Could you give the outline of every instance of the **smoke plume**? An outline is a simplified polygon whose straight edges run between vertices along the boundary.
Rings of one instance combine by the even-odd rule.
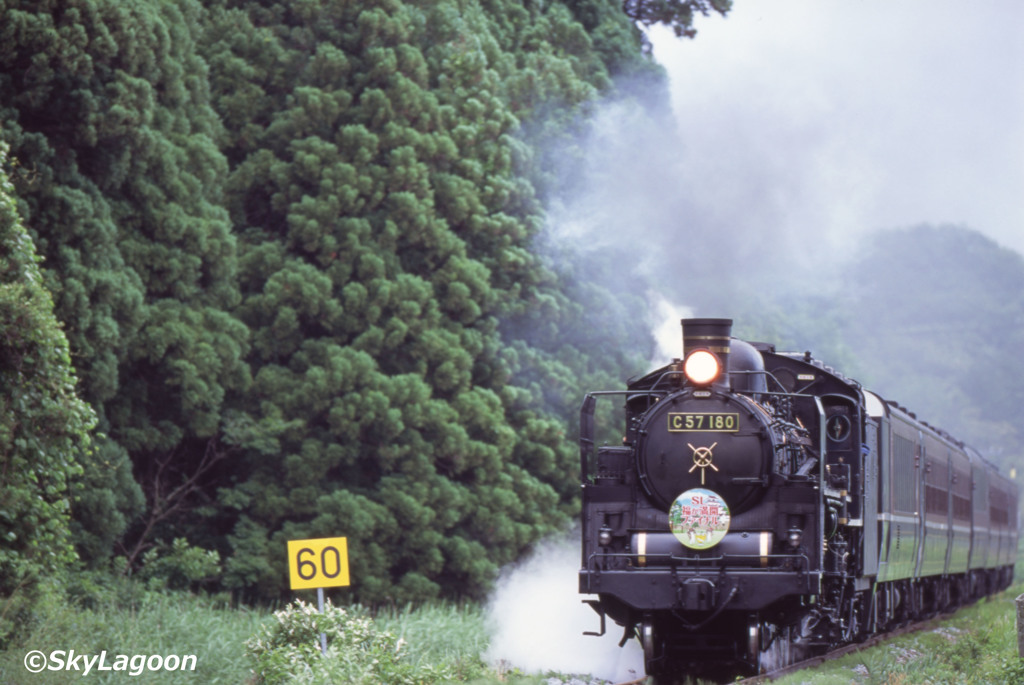
[[[604,637],[583,636],[584,631],[598,632],[600,619],[590,607],[582,603],[583,596],[579,594],[577,576],[580,565],[579,531],[544,541],[529,558],[503,572],[488,605],[488,618],[491,629],[490,647],[485,657],[488,662],[517,668],[527,673],[550,673],[590,675],[615,682],[635,679],[643,675],[643,657],[638,643],[633,638],[622,648],[617,647],[622,635],[622,628],[609,621]]]

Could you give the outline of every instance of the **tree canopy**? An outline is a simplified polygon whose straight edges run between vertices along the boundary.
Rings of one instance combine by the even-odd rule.
[[[607,265],[557,259],[544,248],[545,207],[571,182],[580,139],[597,101],[665,87],[631,18],[686,27],[703,2],[621,7],[606,0],[524,3],[508,0],[339,2],[254,0],[0,1],[0,138],[11,147],[10,196],[44,262],[41,275],[64,327],[82,398],[94,407],[99,427],[91,449],[80,453],[71,530],[84,563],[133,571],[175,539],[220,552],[225,561],[220,584],[250,598],[276,597],[286,589],[285,539],[347,534],[359,600],[372,602],[481,594],[502,566],[568,519],[575,501],[574,451],[567,435],[582,388],[608,384],[647,355],[647,334],[623,324],[622,303],[600,282]]]

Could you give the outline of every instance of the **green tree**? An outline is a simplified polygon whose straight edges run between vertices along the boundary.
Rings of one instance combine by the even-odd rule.
[[[223,553],[226,585],[257,597],[281,594],[287,538],[349,533],[358,598],[368,602],[482,593],[501,565],[568,520],[576,496],[576,455],[567,435],[583,388],[604,386],[649,350],[632,302],[611,296],[624,282],[612,264],[556,256],[543,247],[545,208],[571,183],[583,160],[579,143],[600,98],[620,98],[663,81],[630,17],[603,0],[523,4],[507,0],[345,3],[312,1],[0,0],[0,133],[20,163],[10,171],[18,207],[45,262],[43,274],[81,374],[83,396],[96,407],[101,434],[88,454],[72,525],[83,558],[100,565],[117,549],[134,569],[152,543],[213,546]]]
[[[245,467],[219,498],[233,529],[226,581],[230,586],[262,594],[278,594],[285,575],[284,541],[290,538],[347,534],[357,598],[371,602],[482,593],[500,568],[547,532],[565,524],[576,490],[576,453],[566,435],[566,416],[574,414],[582,385],[596,369],[613,366],[618,354],[593,359],[535,330],[584,329],[584,304],[573,303],[557,270],[533,250],[544,220],[541,187],[552,172],[532,150],[560,138],[613,82],[589,35],[564,5],[524,6],[512,2],[411,4],[383,0],[358,4],[220,2],[213,6],[205,51],[216,106],[227,126],[228,204],[241,236],[239,315],[252,332],[253,385],[227,439],[244,452]],[[638,48],[639,33],[622,32]]]
[[[247,330],[228,311],[238,302],[234,239],[220,189],[228,165],[218,149],[219,121],[208,103],[206,68],[195,49],[203,11],[197,0],[123,3],[110,0],[23,2],[4,0],[0,28],[0,130],[21,165],[12,179],[26,220],[46,261],[46,277],[81,371],[84,397],[97,408],[103,435],[86,468],[87,489],[75,514],[83,554],[99,563],[109,557],[116,541],[134,558],[149,541],[139,537],[167,507],[158,501],[168,482],[186,482],[202,465],[219,431],[227,395],[243,391],[250,378],[242,359],[247,349]],[[149,496],[148,512],[142,521],[143,489]],[[139,528],[124,538],[133,520]]]
[[[76,380],[65,335],[54,315],[54,303],[44,284],[34,246],[18,215],[7,170],[15,162],[8,162],[6,146],[0,143],[0,621],[14,618],[8,611],[13,595],[30,587],[42,577],[61,573],[76,557],[69,533],[69,521],[72,508],[72,483],[82,475],[81,457],[89,447],[89,433],[97,421],[90,407],[76,395]],[[4,639],[12,626],[0,622],[0,640]]]
[[[665,24],[673,29],[676,36],[694,37],[696,32],[692,25],[696,14],[708,15],[712,11],[725,15],[732,6],[731,0],[624,0],[622,8],[629,17],[647,26],[658,23]]]

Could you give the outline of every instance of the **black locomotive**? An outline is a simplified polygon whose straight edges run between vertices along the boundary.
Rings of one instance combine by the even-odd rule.
[[[729,319],[685,319],[683,323],[683,358],[628,383],[626,390],[588,393],[581,410],[582,558],[578,585],[600,617],[603,634],[606,617],[625,628],[622,644],[635,635],[643,646],[647,673],[665,682],[679,673],[727,676],[765,671],[1007,588],[1012,579],[1018,536],[1018,487],[974,450],[806,354],[780,353],[772,345],[734,340]],[[595,447],[595,408],[604,396],[618,397],[625,412],[625,434],[620,445]]]

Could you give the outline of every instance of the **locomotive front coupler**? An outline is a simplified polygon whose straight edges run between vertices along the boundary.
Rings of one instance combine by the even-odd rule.
[[[691,623],[683,618],[679,610],[673,609],[671,613],[683,629],[689,632],[695,632],[700,630],[710,623],[722,613],[739,593],[739,586],[737,584],[732,586],[728,594],[717,606],[714,611],[698,623]]]

